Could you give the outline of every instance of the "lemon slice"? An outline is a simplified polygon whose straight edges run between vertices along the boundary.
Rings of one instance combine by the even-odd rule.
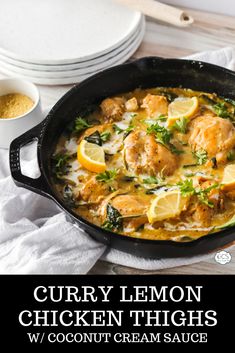
[[[168,126],[172,126],[175,122],[181,118],[189,118],[193,116],[196,112],[197,111],[199,102],[197,97],[191,97],[193,98],[188,98],[176,100],[169,104],[168,109],[168,117],[167,124]]]
[[[96,144],[90,143],[85,140],[82,140],[78,147],[77,153],[77,157],[80,164],[88,170],[92,172],[100,173],[101,172],[105,171],[106,167],[105,160],[105,155],[104,151],[102,147]]]
[[[185,209],[187,204],[188,198],[182,196],[179,190],[174,190],[170,191],[164,192],[160,194],[153,200],[147,213],[147,216],[150,223],[153,223],[157,221],[161,221],[166,219],[173,218],[177,216]]]
[[[220,188],[226,191],[227,191],[231,190],[235,188],[235,164],[229,164],[231,165],[227,165],[224,170],[223,178],[221,183],[223,184]]]

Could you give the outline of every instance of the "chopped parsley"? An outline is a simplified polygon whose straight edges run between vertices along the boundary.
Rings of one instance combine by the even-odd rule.
[[[93,126],[94,125],[89,124],[86,120],[80,117],[79,117],[75,119],[74,127],[73,131],[77,133],[82,131]]]
[[[133,132],[134,127],[135,126],[131,125],[127,128],[126,129],[122,129],[115,124],[113,124],[113,128],[116,133],[119,134],[124,133],[124,137],[125,139],[132,130]]]
[[[102,142],[106,142],[110,139],[111,135],[112,134],[108,131],[104,131],[104,132],[100,134],[100,135]]]
[[[189,120],[188,118],[183,117],[181,118],[175,122],[174,126],[173,124],[173,129],[174,129],[184,134],[188,133],[187,132],[187,127]]]
[[[157,119],[157,120],[165,122],[166,120],[167,122],[167,116],[162,114],[158,116]]]
[[[69,163],[68,163],[71,158],[71,155],[59,153],[53,156],[52,157],[52,168],[54,175],[58,178],[56,179],[61,179],[64,175],[68,174],[70,167]]]
[[[182,195],[183,196],[185,197],[194,195],[195,193],[195,189],[193,185],[193,180],[191,179],[187,179],[185,180],[178,183],[177,182],[177,186],[179,186],[180,191]]]
[[[105,172],[97,174],[96,179],[97,181],[104,182],[108,183],[112,181],[116,178],[117,174],[117,170],[115,169],[111,170],[106,170]]]
[[[167,146],[170,142],[171,136],[172,138],[172,133],[167,129],[163,126],[159,125],[159,123],[155,122],[157,123],[153,124],[147,128],[147,134],[151,134],[152,133],[155,135],[156,141],[167,147]]]
[[[155,135],[156,142],[160,143],[161,144],[167,148],[173,153],[175,154],[179,154],[184,153],[182,150],[178,150],[170,141],[172,137],[172,132],[163,126],[159,125],[158,121],[154,124],[150,125],[147,129],[147,134],[151,134],[151,133]]]
[[[216,114],[220,117],[226,119],[231,119],[233,118],[231,114],[228,110],[225,103],[223,102],[219,102],[213,106],[213,109]]]
[[[199,150],[195,152],[192,152],[193,156],[195,157],[197,161],[196,163],[183,165],[183,168],[194,167],[196,166],[205,164],[208,159],[207,154],[207,152],[203,150]]]
[[[202,165],[206,163],[208,159],[207,154],[208,153],[204,150],[199,150],[195,152],[193,152],[194,157],[197,159],[197,165]]]
[[[195,195],[201,203],[206,205],[211,208],[215,207],[214,206],[213,202],[212,202],[208,199],[208,195],[211,190],[217,188],[218,186],[218,184],[214,184],[205,189],[199,188],[194,188],[192,179],[187,179],[183,181],[178,183],[177,184],[179,188],[181,193],[183,197],[191,196]]]
[[[113,129],[117,134],[121,134],[124,130],[119,127],[115,124],[113,124]]]

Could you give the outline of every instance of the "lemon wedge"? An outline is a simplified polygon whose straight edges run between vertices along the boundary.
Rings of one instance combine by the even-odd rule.
[[[157,221],[161,221],[166,219],[173,218],[179,215],[186,208],[188,200],[188,198],[182,196],[179,190],[174,190],[170,191],[164,192],[160,194],[153,200],[147,213],[147,215],[149,223],[153,223]]]
[[[224,170],[223,178],[221,182],[222,184],[221,189],[227,191],[231,190],[235,188],[235,164],[230,164],[225,167]]]
[[[196,112],[198,109],[199,102],[197,97],[191,97],[193,98],[188,98],[176,100],[169,104],[168,109],[168,117],[167,124],[168,126],[172,126],[175,122],[181,118],[189,118],[193,116]]]
[[[90,143],[85,140],[82,140],[78,147],[77,154],[77,158],[80,164],[88,170],[92,172],[100,173],[101,172],[105,171],[106,167],[105,160],[105,155],[104,151],[102,147],[96,144]]]

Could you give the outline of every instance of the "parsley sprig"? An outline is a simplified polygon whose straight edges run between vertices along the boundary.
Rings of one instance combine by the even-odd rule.
[[[153,124],[147,128],[147,134],[151,134],[151,133],[155,135],[156,141],[162,144],[166,147],[170,142],[172,135],[171,131],[162,126],[157,122],[154,124]]]
[[[111,135],[112,134],[108,131],[105,131],[100,134],[102,142],[106,142],[110,139]]]
[[[120,127],[115,124],[113,124],[113,128],[116,133],[119,134],[124,133],[124,138],[126,138],[130,132],[134,130],[134,126],[133,125],[129,125],[129,127],[125,129],[121,129]]]
[[[57,154],[52,156],[52,167],[53,173],[56,177],[57,179],[61,179],[64,175],[68,174],[70,167],[69,160],[70,162],[71,156],[71,155],[64,153],[59,153]]]
[[[115,169],[111,170],[106,170],[105,172],[97,174],[96,179],[98,181],[108,183],[114,181],[117,175],[118,171]]]
[[[188,118],[183,117],[181,118],[174,123],[173,128],[174,129],[184,134],[188,133],[187,132],[187,127],[189,120]]]
[[[74,132],[76,132],[77,133],[82,131],[93,126],[94,125],[89,124],[84,118],[78,117],[75,119],[74,126]]]
[[[196,163],[183,165],[183,168],[193,167],[205,164],[206,163],[208,159],[207,152],[204,150],[199,150],[195,152],[192,152],[192,153],[194,157],[195,159],[196,157]]]
[[[172,153],[179,154],[183,153],[183,151],[179,150],[170,142],[172,137],[172,132],[157,122],[154,124],[150,125],[147,129],[147,134],[154,134],[155,136],[156,141],[164,146],[169,149]]]
[[[225,103],[223,102],[219,102],[213,106],[213,109],[218,116],[225,119],[231,119],[234,117],[229,112],[227,108]]]
[[[164,178],[160,176],[159,177],[151,176],[150,177],[143,179],[143,183],[146,184],[162,184],[164,180]]]
[[[218,184],[216,183],[212,185],[207,188],[203,189],[198,187],[199,188],[194,188],[192,179],[187,179],[178,183],[177,184],[179,188],[182,195],[182,196],[186,197],[189,196],[197,196],[198,200],[203,204],[207,205],[208,207],[213,208],[214,206],[213,202],[212,202],[208,199],[208,195],[210,192],[212,190],[218,187]]]
[[[199,150],[195,152],[193,152],[194,157],[197,159],[197,165],[202,165],[206,163],[208,159],[207,154],[208,153],[204,150]]]

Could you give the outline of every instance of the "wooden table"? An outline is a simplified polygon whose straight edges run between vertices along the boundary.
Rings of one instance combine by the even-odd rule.
[[[235,46],[235,18],[226,16],[186,9],[194,18],[195,22],[192,27],[183,29],[174,27],[147,19],[147,26],[144,40],[138,51],[135,53],[134,58],[153,55],[165,57],[179,57],[189,55],[196,52],[221,48],[227,46]],[[235,246],[231,252],[232,260],[228,265],[219,265],[213,260],[192,265],[184,266],[171,269],[155,271],[143,271],[99,261],[91,270],[90,273],[95,274],[149,274],[153,273],[164,274],[235,274]],[[56,86],[52,87],[46,86],[40,86],[43,108],[52,106],[71,86]],[[1,73],[0,77],[4,77]]]

